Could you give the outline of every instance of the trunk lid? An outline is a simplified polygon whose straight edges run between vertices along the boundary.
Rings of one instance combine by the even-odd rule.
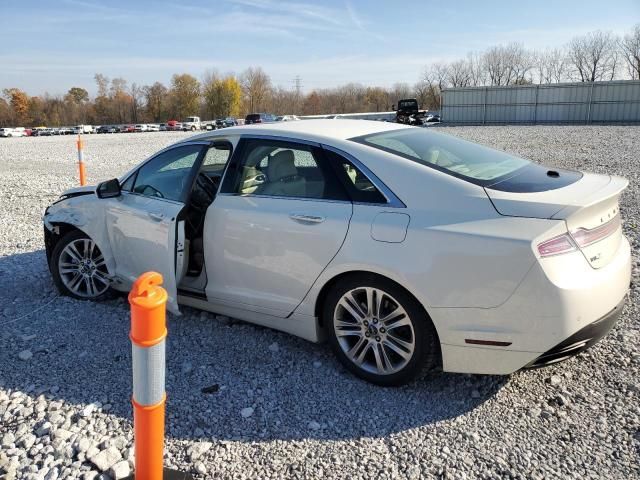
[[[622,177],[585,173],[579,180],[561,188],[546,191],[521,193],[496,190],[486,187],[485,191],[500,214],[510,216],[564,220],[575,244],[581,250],[593,268],[599,268],[607,264],[615,254],[622,238],[622,233],[619,209],[619,195],[628,186],[628,181]]]

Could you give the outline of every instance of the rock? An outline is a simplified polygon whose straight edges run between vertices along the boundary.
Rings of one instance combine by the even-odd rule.
[[[192,462],[193,462],[199,459],[208,451],[209,451],[212,445],[210,442],[198,442],[187,450],[187,454]]]
[[[3,435],[1,442],[0,440],[0,446],[5,447],[5,448],[10,446],[14,444],[15,442],[15,437],[13,433],[12,432],[8,432]]]
[[[472,398],[477,399],[481,396],[479,391],[475,389],[473,391],[472,389],[471,396]]]
[[[22,436],[17,440],[16,445],[25,449],[26,450],[30,449],[34,444],[36,441],[36,436],[30,433],[29,433]]]
[[[53,394],[59,393],[57,392],[61,389],[57,386],[52,386],[49,391]]]
[[[322,362],[318,361],[314,361],[313,363],[313,367],[316,368],[320,368],[322,366]]]
[[[121,453],[115,446],[111,446],[88,458],[91,463],[97,467],[100,471],[104,472],[110,469],[114,465],[122,459]]]
[[[547,378],[546,382],[553,386],[555,386],[559,385],[562,381],[561,377],[556,375],[552,375],[552,376]]]
[[[181,370],[182,374],[186,374],[190,373],[193,369],[193,367],[192,363],[187,361],[188,362],[183,362],[181,366]]]
[[[83,408],[80,413],[80,416],[85,418],[90,416],[92,415],[94,411],[96,411],[99,406],[95,403],[91,403]]]
[[[220,384],[214,384],[209,386],[201,388],[201,392],[207,394],[214,393],[218,392],[220,388],[219,385]]]
[[[34,334],[29,334],[27,335],[22,335],[21,334],[20,339],[24,342],[30,341],[36,338],[36,335]]]
[[[269,347],[268,347],[271,352],[275,352],[274,353],[279,351],[279,346],[277,342],[275,342],[271,344],[270,343]]]
[[[23,361],[27,361],[31,359],[33,356],[32,352],[31,351],[27,349],[20,352],[19,351],[18,358]]]
[[[125,478],[131,474],[131,469],[128,461],[124,460],[118,462],[111,466],[108,473],[112,478],[114,480],[120,480]]]
[[[207,473],[207,469],[205,465],[201,462],[197,462],[194,467],[196,472],[202,475],[204,475]]]
[[[37,428],[35,432],[38,437],[41,437],[48,434],[50,432],[52,425],[50,422],[45,422]]]
[[[240,413],[243,418],[248,418],[252,416],[254,412],[254,409],[251,407],[246,407],[241,410]]]
[[[316,431],[320,429],[321,427],[321,426],[318,422],[314,421],[310,421],[312,422],[309,422],[308,427],[312,430]]]
[[[44,480],[57,480],[59,476],[59,469],[56,467],[54,467],[49,470],[49,472],[45,475]]]
[[[60,440],[65,441],[70,438],[73,434],[73,433],[65,429],[60,428],[53,431],[53,437]]]
[[[79,452],[87,452],[91,447],[93,443],[88,438],[83,436],[83,437],[78,438],[75,443],[74,448]]]

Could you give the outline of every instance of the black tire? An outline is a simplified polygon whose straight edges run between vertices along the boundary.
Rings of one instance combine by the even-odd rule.
[[[435,327],[424,309],[417,300],[404,289],[397,284],[379,275],[362,273],[350,275],[339,280],[337,284],[332,287],[327,296],[322,313],[323,317],[323,324],[327,331],[332,349],[339,360],[350,372],[367,381],[382,386],[398,386],[408,383],[416,378],[425,370],[432,370],[438,368],[441,364],[441,358],[440,345]],[[410,360],[398,371],[385,374],[374,373],[358,366],[346,354],[338,339],[334,326],[334,314],[342,297],[349,292],[366,287],[370,287],[380,290],[389,295],[402,307],[407,314],[413,328],[414,348]],[[368,355],[373,355],[373,350],[369,349]]]
[[[65,248],[70,244],[78,240],[87,240],[91,241],[90,237],[78,230],[74,230],[69,232],[60,239],[55,246],[52,252],[50,262],[50,269],[54,283],[61,294],[70,297],[81,300],[101,301],[113,297],[113,290],[109,287],[95,295],[90,295],[88,291],[84,296],[71,290],[65,283],[61,275],[59,267]],[[101,267],[100,270],[108,274],[106,267]],[[97,254],[101,253],[96,245]]]

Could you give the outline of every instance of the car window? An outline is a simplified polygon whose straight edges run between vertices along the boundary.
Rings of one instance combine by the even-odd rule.
[[[364,173],[349,160],[343,156],[330,150],[325,150],[325,154],[336,170],[340,179],[354,202],[382,204],[387,203],[387,199]]]
[[[240,157],[238,161],[233,179],[223,187],[223,192],[236,194],[340,200],[349,200],[347,195],[332,169],[323,158],[320,149],[308,145],[282,141],[253,139],[243,141],[244,145],[239,151]]]
[[[351,140],[394,154],[436,169],[479,185],[487,186],[507,177],[531,163],[527,160],[499,151],[443,134],[428,132],[423,129],[401,129],[353,138]]]
[[[184,201],[185,196],[193,168],[198,157],[204,147],[200,145],[186,145],[171,149],[159,154],[140,168],[136,176],[133,192],[141,195],[178,201]]]

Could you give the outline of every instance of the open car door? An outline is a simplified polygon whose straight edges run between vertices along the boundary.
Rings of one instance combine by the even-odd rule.
[[[117,276],[131,285],[139,275],[148,271],[156,271],[163,275],[163,286],[168,294],[167,308],[173,313],[178,313],[177,294],[178,275],[183,271],[181,265],[184,246],[184,221],[180,221],[180,215],[186,204],[193,181],[208,143],[192,143],[168,148],[146,162],[123,183],[123,189],[120,196],[109,199],[109,204],[106,208],[107,230],[115,261]]]

